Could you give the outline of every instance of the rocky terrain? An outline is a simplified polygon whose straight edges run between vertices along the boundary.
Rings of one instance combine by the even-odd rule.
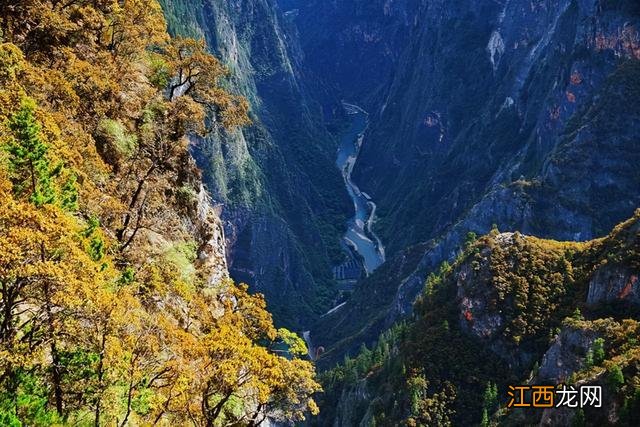
[[[457,331],[451,342],[475,349],[476,355],[465,355],[449,380],[460,390],[463,368],[500,356],[486,368],[505,369],[514,381],[534,378],[534,364],[549,382],[588,370],[582,363],[600,328],[616,339],[613,326],[587,324],[611,314],[610,306],[620,310],[613,322],[634,316],[639,295],[637,268],[606,253],[592,253],[616,225],[631,217],[640,204],[637,136],[640,130],[640,8],[634,0],[547,0],[494,2],[425,0],[235,0],[227,2],[167,0],[163,3],[172,32],[202,35],[230,68],[232,85],[251,100],[253,126],[232,134],[217,134],[200,141],[194,153],[205,174],[207,189],[222,206],[231,275],[267,296],[279,323],[308,332],[318,368],[323,370],[363,353],[362,344],[379,349],[401,359],[442,357],[426,347],[405,349],[406,339],[391,334],[406,318],[419,325],[425,305],[418,301],[434,275],[456,281],[446,299],[448,329]],[[341,102],[357,104],[368,112],[369,125],[351,178],[377,204],[373,231],[386,250],[386,262],[344,293],[332,278],[332,269],[346,260],[339,244],[353,209],[334,164],[338,143],[349,123]],[[403,367],[394,362],[373,379],[340,389],[344,397],[335,413],[334,389],[325,403],[332,409],[318,422],[342,425],[372,422],[383,408],[400,420],[416,409],[406,402],[391,410],[383,381],[406,379]],[[411,394],[423,396],[431,406],[455,408],[438,414],[457,423],[479,422],[484,411],[506,422],[519,420],[500,413],[496,404],[470,403],[492,379],[488,371],[478,371],[461,397],[453,394],[435,361],[423,376],[411,375]],[[511,275],[505,283],[495,283],[494,253],[507,258],[522,250],[535,252],[551,269]],[[540,289],[543,305],[522,295],[510,319],[503,315],[513,301],[503,295],[537,278],[551,288]],[[459,262],[477,236],[490,233],[475,264]],[[442,345],[445,326],[428,315],[429,345]],[[578,306],[587,319],[564,325]],[[560,419],[569,422],[568,414],[547,412],[544,420]],[[633,368],[622,368],[626,377],[635,378]],[[379,396],[381,406],[363,404]],[[466,415],[460,413],[463,404],[473,405]],[[583,381],[596,381],[587,372]],[[412,360],[415,369],[425,365]],[[447,270],[455,262],[455,274]]]
[[[362,190],[374,196],[378,204],[376,229],[387,249],[388,259],[412,260],[412,245],[425,245],[421,260],[413,264],[412,273],[392,282],[373,277],[364,282],[349,304],[332,319],[322,319],[315,335],[319,344],[366,341],[380,332],[368,333],[372,318],[380,316],[380,306],[362,312],[372,292],[385,292],[386,327],[408,311],[427,274],[444,259],[452,260],[468,232],[487,233],[492,226],[547,238],[582,241],[601,236],[619,222],[630,216],[639,203],[640,178],[632,165],[639,159],[636,144],[639,123],[638,33],[640,14],[633,2],[552,1],[491,3],[463,2],[345,2],[324,3],[323,13],[334,30],[322,36],[309,30],[302,38],[310,62],[321,60],[332,47],[339,46],[336,62],[324,61],[323,65],[340,71],[320,73],[327,76],[357,76],[354,66],[383,73],[370,81],[357,77],[352,84],[332,82],[339,92],[355,96],[358,90],[369,95],[362,100],[371,113],[371,124],[354,175]],[[330,324],[340,324],[341,319],[363,319],[345,335],[336,337]],[[300,6],[300,23],[309,28],[319,1]],[[361,61],[347,61],[343,56],[359,45],[364,45]],[[362,338],[350,340],[354,328]]]

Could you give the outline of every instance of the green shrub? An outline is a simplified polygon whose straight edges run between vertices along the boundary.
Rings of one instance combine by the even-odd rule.
[[[127,132],[127,130],[123,124],[116,120],[108,119],[103,119],[98,126],[98,133],[108,145],[109,146],[104,148],[108,151],[114,151],[119,156],[127,158],[133,154],[137,144],[136,136]]]

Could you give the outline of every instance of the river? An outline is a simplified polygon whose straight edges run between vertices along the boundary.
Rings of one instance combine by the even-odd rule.
[[[371,273],[385,261],[385,252],[383,244],[379,238],[373,231],[372,227],[375,220],[376,205],[367,194],[362,192],[352,180],[351,175],[364,140],[364,135],[369,123],[368,113],[358,106],[343,102],[344,108],[352,119],[349,129],[343,134],[337,154],[336,165],[341,171],[348,192],[354,204],[354,216],[347,222],[348,228],[343,238],[343,242],[356,252],[361,258],[367,275]],[[316,355],[316,350],[313,346],[310,331],[305,331],[302,336],[307,345],[310,359],[315,361]],[[322,315],[323,317],[329,315],[343,307],[347,302],[343,302]]]
[[[364,134],[369,122],[368,113],[358,106],[346,103],[342,103],[352,119],[349,129],[344,133],[338,150],[336,164],[341,171],[348,192],[354,204],[355,216],[348,221],[348,229],[343,238],[344,242],[356,251],[362,258],[367,275],[371,273],[385,261],[385,250],[380,239],[373,231],[372,227],[375,220],[376,205],[367,194],[362,192],[352,180],[351,175],[364,140]]]

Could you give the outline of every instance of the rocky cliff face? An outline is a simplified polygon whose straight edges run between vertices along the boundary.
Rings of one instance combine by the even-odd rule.
[[[550,383],[558,384],[567,381],[571,375],[584,367],[586,355],[591,348],[597,336],[595,332],[573,327],[565,327],[554,340],[542,359],[538,373],[533,383]]]
[[[594,305],[619,301],[626,301],[636,306],[640,306],[640,295],[637,272],[627,267],[602,268],[597,271],[590,283],[587,304]]]
[[[516,230],[533,235],[564,240],[587,240],[601,235],[632,213],[640,203],[640,177],[633,167],[640,159],[635,139],[640,129],[640,31],[640,9],[635,1],[545,0],[524,3],[516,0],[503,2],[387,1],[286,2],[288,7],[297,8],[299,32],[306,58],[340,95],[365,105],[371,113],[371,122],[353,178],[378,204],[377,230],[387,248],[388,258],[406,259],[410,246],[425,241],[423,255],[410,274],[392,283],[378,277],[361,286],[350,301],[334,319],[363,319],[355,329],[361,337],[374,335],[366,332],[380,312],[359,309],[373,291],[390,296],[386,303],[387,325],[407,312],[426,275],[444,259],[452,259],[468,232],[487,233],[495,223],[501,230]],[[326,336],[332,320],[323,319],[316,332],[321,340],[342,341],[347,336]]]
[[[321,8],[315,1],[302,9],[312,16],[329,14],[333,31],[314,43],[316,32],[304,38],[307,56],[335,67],[337,71],[326,75],[356,77],[350,82],[335,83],[345,94],[357,96],[358,91],[375,92],[372,122],[355,177],[365,191],[380,200],[381,229],[392,252],[439,235],[464,218],[485,233],[494,221],[500,226],[552,237],[584,240],[603,233],[632,213],[638,197],[630,188],[637,183],[621,161],[620,154],[637,155],[627,143],[638,121],[636,108],[613,115],[615,108],[630,103],[635,96],[621,88],[632,88],[638,71],[617,67],[626,60],[638,59],[638,9],[632,2],[564,1],[508,2],[503,5],[472,2],[356,2],[334,2]],[[339,47],[336,60],[325,59],[329,43]],[[373,70],[375,85],[352,69],[359,65],[361,74]],[[551,206],[544,203],[556,194],[562,203]],[[606,195],[617,202],[607,206],[599,200]],[[599,171],[586,177],[577,171],[587,169]],[[608,161],[592,157],[593,153],[606,154]],[[611,194],[611,180],[617,180],[616,194]],[[502,192],[502,187],[514,185],[512,192]],[[592,213],[595,204],[607,209]],[[628,123],[628,131],[617,124]],[[468,212],[479,203],[477,211]]]
[[[209,196],[201,183],[198,195],[196,208],[197,212],[196,219],[192,233],[200,239],[200,247],[197,252],[197,261],[196,265],[202,270],[208,272],[207,276],[207,281],[210,286],[216,284],[229,275],[227,262],[226,243],[223,224],[220,214],[220,209],[216,209],[212,204]]]
[[[226,204],[223,212],[230,249],[230,270],[236,278],[250,282],[273,302],[277,318],[291,324],[308,324],[332,302],[330,265],[340,258],[339,237],[349,205],[333,163],[334,142],[330,134],[340,114],[337,98],[362,104],[370,113],[371,122],[353,178],[378,204],[376,228],[388,250],[388,264],[359,285],[346,305],[322,319],[312,328],[313,340],[339,359],[345,351],[355,351],[361,342],[373,341],[379,332],[410,312],[425,279],[444,259],[453,259],[469,231],[485,233],[492,227],[563,240],[585,240],[601,235],[630,214],[640,202],[640,179],[633,165],[640,159],[634,137],[640,130],[640,10],[634,1],[549,0],[492,2],[400,1],[236,0],[229,2],[200,1],[188,9],[182,1],[166,0],[165,7],[175,30],[202,34],[231,67],[233,83],[253,102],[254,126],[234,135],[218,135],[200,142],[197,155],[213,197]],[[592,298],[613,298],[613,293],[636,292],[626,284]],[[603,272],[600,281],[613,281],[612,274],[631,282],[628,272]],[[279,304],[284,297],[295,297],[297,304]]]
[[[210,47],[229,67],[231,84],[251,101],[253,125],[233,134],[218,134],[197,142],[195,155],[204,174],[207,187],[217,202],[225,204],[222,213],[229,250],[229,269],[234,279],[248,282],[253,290],[264,293],[278,322],[298,328],[331,307],[333,300],[333,280],[330,266],[341,258],[339,241],[350,206],[339,172],[334,166],[336,142],[328,130],[342,113],[335,98],[326,96],[304,77],[308,70],[302,65],[303,55],[297,44],[295,29],[290,23],[292,16],[282,12],[272,0],[199,1],[193,4],[182,1],[165,0],[164,7],[173,31],[204,36]]]

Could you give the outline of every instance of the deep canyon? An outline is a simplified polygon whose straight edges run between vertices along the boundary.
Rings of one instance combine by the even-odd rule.
[[[638,176],[631,166],[638,157],[633,141],[638,111],[621,107],[633,102],[624,69],[611,78],[621,60],[638,57],[637,9],[630,1],[618,6],[596,1],[538,1],[526,6],[516,1],[496,2],[382,1],[234,1],[165,2],[172,31],[201,34],[230,67],[232,83],[252,102],[254,125],[241,132],[201,141],[196,152],[213,198],[223,204],[232,273],[275,301],[283,295],[296,295],[306,314],[288,306],[274,309],[285,323],[309,327],[334,301],[331,269],[345,259],[340,243],[352,212],[339,170],[332,167],[342,133],[349,129],[349,116],[340,99],[352,100],[370,113],[363,147],[351,174],[361,193],[372,197],[378,202],[374,229],[385,245],[389,264],[416,245],[429,246],[414,267],[417,275],[452,257],[467,232],[486,233],[493,226],[543,237],[583,241],[606,234],[615,224],[630,216],[638,204]],[[414,276],[408,275],[387,307],[389,320],[404,312],[416,291]]]
[[[640,204],[640,186],[638,136],[640,132],[640,8],[635,1],[581,0],[490,1],[398,0],[198,0],[167,0],[163,1],[171,32],[204,37],[212,51],[229,66],[231,86],[250,100],[253,124],[239,131],[196,140],[193,149],[211,195],[222,207],[231,276],[265,295],[277,323],[309,334],[318,368],[324,370],[380,340],[378,335],[402,319],[411,318],[414,304],[430,274],[437,272],[443,261],[455,262],[470,235],[484,235],[494,229],[561,241],[585,242],[608,235],[615,225],[631,217]]]
[[[33,426],[391,426],[640,426],[640,1],[625,0],[1,0],[0,5],[0,426]]]

